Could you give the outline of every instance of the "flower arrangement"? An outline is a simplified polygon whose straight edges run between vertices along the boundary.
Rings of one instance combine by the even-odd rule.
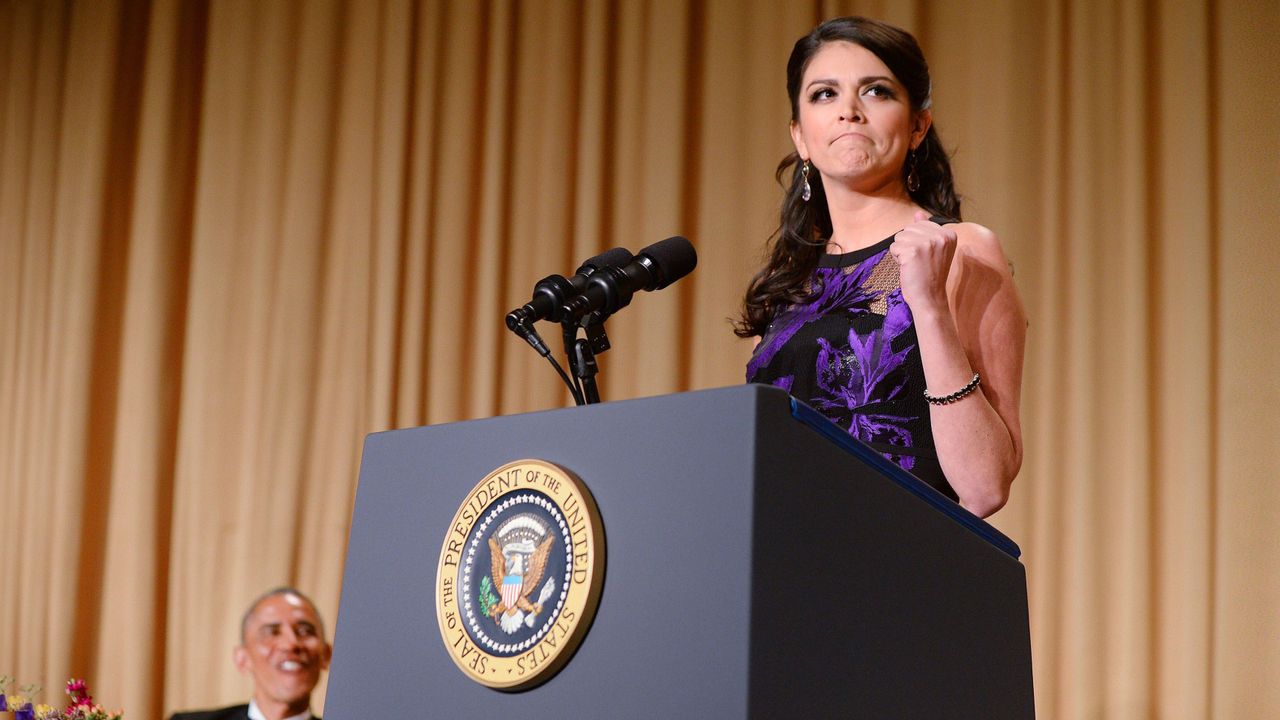
[[[0,676],[0,713],[11,714],[15,720],[123,720],[123,711],[108,712],[94,702],[88,691],[85,681],[80,679],[72,679],[67,682],[65,690],[71,702],[63,709],[58,709],[46,704],[34,704],[31,698],[39,693],[40,687],[33,685],[17,687],[17,693],[8,692],[9,688],[14,685],[14,680],[7,676]]]

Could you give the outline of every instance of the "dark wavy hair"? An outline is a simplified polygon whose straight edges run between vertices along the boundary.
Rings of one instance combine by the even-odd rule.
[[[785,193],[781,208],[779,226],[770,239],[767,264],[753,277],[746,293],[741,321],[735,322],[735,333],[742,338],[763,335],[778,309],[805,301],[817,288],[809,288],[809,280],[833,228],[820,173],[810,172],[811,200],[802,200],[802,162],[797,152],[791,152],[779,163],[775,176]],[[787,65],[787,90],[790,101],[792,122],[798,121],[801,85],[806,67],[824,43],[844,40],[861,46],[875,54],[905,87],[913,113],[928,109],[931,104],[931,81],[926,61],[915,37],[893,25],[862,17],[842,17],[825,21],[795,43]],[[960,200],[954,188],[949,159],[932,124],[920,146],[909,155],[902,170],[904,185],[913,161],[919,183],[916,190],[907,192],[913,201],[932,214],[960,220]]]

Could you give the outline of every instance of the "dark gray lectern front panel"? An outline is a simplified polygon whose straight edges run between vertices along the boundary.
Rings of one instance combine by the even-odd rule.
[[[374,434],[365,443],[324,715],[332,720],[378,717],[495,718],[499,717],[670,718],[799,717],[1032,717],[1030,653],[1023,566],[972,528],[986,525],[967,516],[968,526],[920,499],[891,469],[860,459],[796,418],[785,393],[758,385],[731,388]],[[607,544],[604,588],[594,623],[571,661],[547,683],[517,694],[490,690],[463,676],[446,653],[436,620],[434,581],[440,549],[454,514],[476,482],[508,461],[536,457],[563,466],[585,481],[599,506]]]

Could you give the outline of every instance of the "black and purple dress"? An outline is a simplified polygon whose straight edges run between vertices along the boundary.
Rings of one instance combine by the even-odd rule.
[[[942,473],[935,450],[928,405],[923,395],[926,385],[913,319],[901,293],[897,263],[888,251],[894,237],[848,254],[821,254],[811,285],[818,290],[807,302],[780,310],[769,325],[747,366],[747,381],[775,385],[814,408],[861,441],[954,500],[958,498]]]

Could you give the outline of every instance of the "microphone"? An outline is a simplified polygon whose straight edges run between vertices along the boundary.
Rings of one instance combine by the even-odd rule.
[[[587,278],[584,290],[563,307],[563,317],[576,322],[589,314],[598,312],[605,317],[628,305],[637,290],[650,291],[663,289],[691,272],[696,267],[697,257],[693,246],[685,237],[675,236],[653,244],[645,248],[628,263],[620,266],[607,265],[599,268]]]
[[[522,329],[534,322],[547,319],[558,322],[563,315],[563,309],[566,304],[585,290],[589,275],[598,269],[623,265],[632,260],[632,253],[624,248],[618,247],[606,251],[583,262],[572,277],[567,279],[559,275],[551,275],[539,281],[535,286],[531,301],[507,314],[506,319],[507,327],[523,337]]]

